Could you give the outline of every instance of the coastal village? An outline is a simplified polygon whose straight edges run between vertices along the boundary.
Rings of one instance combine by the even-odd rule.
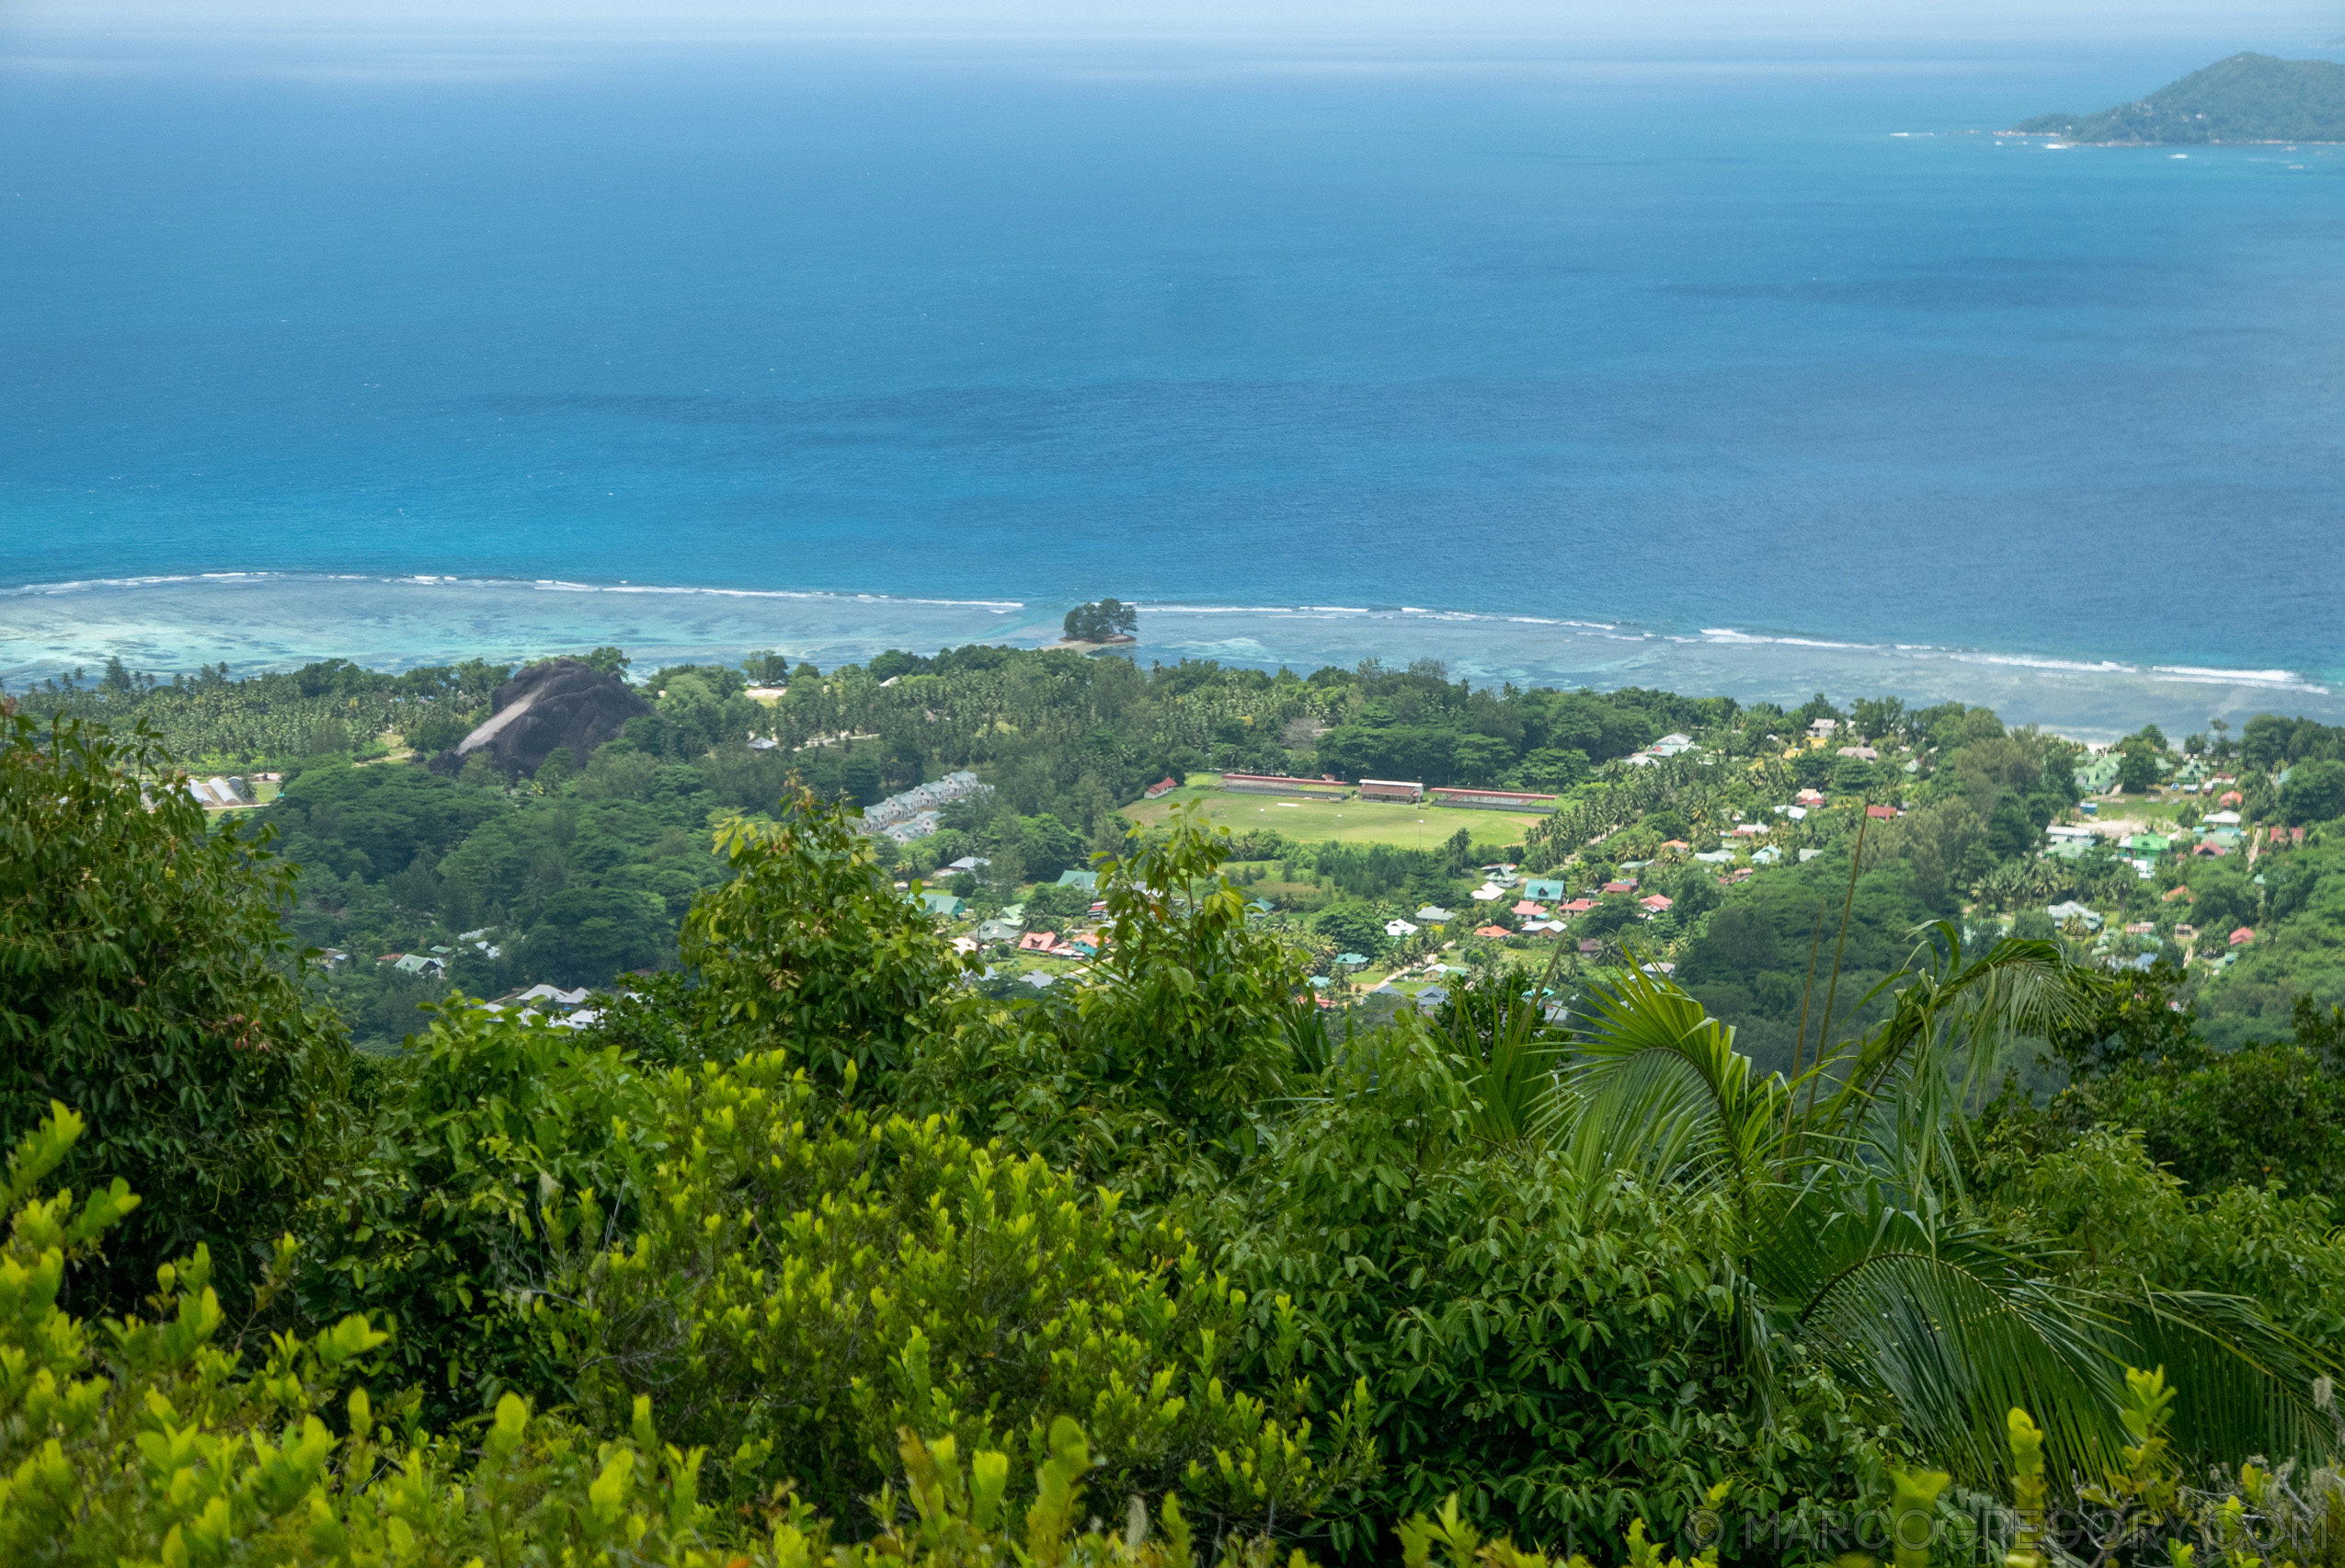
[[[2345,63],[2240,50],[2345,51],[2310,7],[1971,7],[1340,6],[130,6],[31,4],[9,14],[10,585],[0,624],[0,1568],[2345,1568],[2345,671],[2334,633],[2345,313],[2335,309]],[[2271,564],[2246,593],[2145,596],[2143,566]],[[2099,113],[2009,114],[2136,91],[2218,36],[2226,59]]]
[[[1519,835],[1495,858],[1459,872],[1452,896],[1390,912],[1378,956],[1324,946],[1310,980],[1325,1008],[1363,997],[1434,1007],[1447,998],[1446,980],[1491,963],[1535,970],[1549,966],[1556,944],[1585,964],[1617,960],[1631,948],[1667,952],[1679,929],[1649,930],[1676,904],[1669,894],[1644,890],[1641,875],[1701,866],[1723,888],[1824,855],[1819,830],[1860,815],[1870,824],[1895,823],[1910,807],[1802,786],[1761,810],[1737,811],[1699,837],[1664,839],[1643,858],[1607,858],[1601,837],[1545,875],[1524,870]],[[2117,743],[2080,743],[2072,779],[2079,800],[2043,831],[2035,856],[2056,866],[2113,856],[2146,884],[2178,859],[2241,856],[2247,864],[2306,843],[2306,827],[2250,822],[2238,774],[2199,754],[2161,758],[2155,780],[2129,793]],[[1280,832],[1307,839],[1318,831],[1423,846],[1458,834],[1491,845],[1519,832],[1466,814],[1550,815],[1557,794],[1371,778],[1226,773],[1160,779],[1134,807],[1134,820],[1161,823],[1172,807],[1190,804],[1236,830],[1247,813],[1307,812],[1307,818],[1277,818]],[[1095,871],[1067,869],[1051,887],[1048,913],[985,897],[987,859],[969,854],[940,866],[932,884],[898,881],[898,888],[923,902],[962,951],[983,958],[985,979],[1042,990],[1081,976],[1111,937]],[[2019,912],[1998,915],[1992,929],[2031,935],[2048,927],[2102,962],[2145,970],[2162,956],[2220,974],[2257,938],[2249,923],[2207,933],[2191,921],[2191,891],[2177,885],[2137,918],[2071,896],[2045,900],[2039,922]],[[960,772],[890,798],[865,812],[864,828],[908,845],[936,831],[944,805],[987,790],[974,773]],[[1895,742],[1847,734],[1846,721],[1820,716],[1779,760],[1820,755],[1919,773],[1924,761]],[[1312,889],[1286,879],[1251,884],[1250,918],[1305,938]],[[1710,767],[1732,763],[1676,731],[1618,761],[1629,770],[1686,756]],[[1623,905],[1634,926],[1588,917]],[[1652,971],[1668,975],[1676,963],[1657,957]]]
[[[1415,673],[1321,672],[1310,681],[1202,666],[1156,673],[1169,692],[1152,724],[1187,743],[1134,742],[1112,793],[1037,795],[995,738],[1045,732],[1060,721],[1046,707],[942,747],[932,737],[965,697],[996,691],[996,668],[1118,681],[1128,660],[1074,650],[978,653],[969,674],[896,654],[825,676],[775,658],[665,670],[637,683],[557,659],[510,684],[543,702],[525,723],[397,721],[348,733],[341,772],[294,753],[218,752],[180,786],[212,818],[281,824],[300,859],[359,865],[315,832],[373,832],[360,801],[382,798],[396,821],[453,812],[534,824],[536,848],[365,850],[381,891],[321,880],[303,898],[320,967],[393,1032],[416,1001],[453,989],[548,1017],[592,1016],[617,976],[658,967],[683,910],[724,869],[685,851],[735,816],[761,817],[792,778],[845,801],[888,876],[971,961],[975,984],[1007,999],[1087,979],[1114,935],[1099,854],[1186,813],[1230,834],[1225,873],[1253,924],[1288,947],[1326,1008],[1439,1007],[1461,978],[1484,969],[1557,974],[1562,984],[1631,961],[1680,980],[1740,1026],[1739,1005],[1795,1021],[1815,908],[1845,903],[1851,863],[1904,862],[1916,872],[1877,917],[1876,969],[1927,919],[1952,918],[1967,943],[2036,936],[2104,967],[2172,967],[2209,1003],[2249,957],[2298,952],[2273,931],[2298,908],[2342,801],[2319,805],[2328,731],[2263,716],[2253,745],[2221,726],[2174,741],[2152,729],[2089,744],[2016,728],[1955,704],[1913,715],[1891,698],[1783,710],[1652,694],[1650,713],[1597,693],[1529,693],[1508,701],[1569,706],[1592,746],[1584,761],[1523,740],[1511,765],[1475,731],[1389,728],[1389,719],[1487,702],[1466,686]],[[1760,910],[1777,932],[1755,945],[1722,939]],[[1344,766],[1350,756],[1387,761],[1430,756],[1440,771]],[[1078,775],[1055,739],[1035,750],[1039,765]],[[572,821],[624,836],[566,844]],[[437,921],[402,918],[418,898],[445,906]],[[650,810],[654,780],[687,793]],[[612,865],[614,896],[579,875]],[[450,876],[483,889],[457,898]]]

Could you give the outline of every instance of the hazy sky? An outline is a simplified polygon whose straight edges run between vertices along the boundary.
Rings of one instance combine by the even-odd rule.
[[[1441,34],[1602,39],[1817,40],[2055,39],[2113,45],[2160,39],[2228,39],[2271,47],[2318,47],[2345,35],[2345,0],[0,0],[0,26],[33,29],[201,33],[258,29],[293,32],[383,31],[447,35],[607,33],[783,35],[841,34],[1301,39]]]

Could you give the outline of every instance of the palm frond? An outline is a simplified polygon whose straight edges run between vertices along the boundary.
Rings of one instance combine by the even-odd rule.
[[[1591,990],[1562,1093],[1554,1100],[1556,1127],[1581,1166],[1632,1164],[1694,1182],[1729,1180],[1745,1192],[1770,1176],[1770,1163],[1779,1145],[1787,1092],[1779,1076],[1756,1077],[1748,1058],[1733,1048],[1733,1032],[1675,984],[1631,965]]]
[[[2094,1469],[2115,1453],[2115,1371],[2098,1331],[2107,1327],[2076,1301],[1978,1230],[1939,1227],[1920,1215],[1877,1201],[1823,1213],[1785,1212],[1771,1228],[1753,1263],[1764,1288],[1786,1307],[1797,1303],[1796,1322],[1850,1386],[1884,1403],[1913,1445],[1975,1478],[1996,1475],[2004,1460],[2006,1414],[2016,1406],[2035,1413],[2067,1466]]]
[[[1455,1055],[1470,1064],[1468,1087],[1476,1101],[1470,1123],[1476,1136],[1495,1145],[1526,1146],[1538,1140],[1540,1130],[1553,1121],[1551,1101],[1561,1089],[1559,1074],[1569,1033],[1549,1021],[1541,987],[1521,995],[1514,980],[1504,979],[1493,983],[1468,985],[1453,993],[1448,1012],[1448,1045]]]
[[[2178,1392],[2172,1436],[2179,1456],[2202,1465],[2260,1457],[2270,1463],[2293,1458],[2316,1462],[2330,1460],[2345,1447],[2345,1433],[2321,1383],[2339,1373],[2336,1357],[2276,1328],[2248,1299],[2205,1292],[2160,1290],[2145,1286],[2137,1297],[2116,1305],[2112,1354],[2130,1367],[2164,1369]]]
[[[2055,943],[2003,939],[1983,956],[1967,961],[1959,930],[1951,921],[1937,921],[1919,929],[1920,967],[1886,978],[1864,999],[1867,1004],[1886,990],[1895,998],[1893,1014],[1849,1051],[1825,1056],[1813,1071],[1828,1077],[1836,1066],[1842,1075],[1839,1086],[1809,1120],[1812,1127],[1852,1136],[1875,1105],[1917,1078],[1939,1079],[1961,1066],[1964,1098],[1993,1081],[2012,1042],[2046,1032],[2077,1007],[2079,988],[2075,970]]]
[[[1779,1330],[1815,1347],[1841,1378],[1920,1450],[1982,1482],[2001,1472],[2008,1410],[2024,1407],[2043,1423],[2058,1469],[2074,1477],[2097,1475],[2113,1461],[2122,1438],[2118,1395],[2122,1367],[2164,1365],[2183,1391],[2176,1437],[2186,1452],[2207,1457],[2324,1457],[2345,1446],[2339,1425],[2316,1392],[2330,1359],[2280,1333],[2248,1300],[2149,1289],[2115,1299],[2062,1282],[2053,1261],[2012,1249],[1937,1195],[1954,1165],[1946,1143],[1964,1099],[1992,1077],[2013,1041],[2043,1032],[2076,1005],[2076,976],[2055,944],[2005,941],[1972,958],[1950,923],[1924,929],[1922,963],[1898,976],[1892,1015],[1855,1047],[1812,1068],[1801,1083],[1836,1083],[1811,1120],[1792,1116],[1800,1086],[1756,1074],[1725,1026],[1674,983],[1631,965],[1585,992],[1570,1035],[1494,1011],[1467,1025],[1488,1138],[1545,1143],[1586,1190],[1626,1169],[1644,1179],[1730,1189],[1741,1218],[1743,1356],[1767,1401]]]

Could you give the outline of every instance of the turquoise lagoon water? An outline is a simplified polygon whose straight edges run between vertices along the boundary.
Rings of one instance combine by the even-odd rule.
[[[1759,696],[1886,690],[1976,699],[2084,731],[2273,706],[2338,715],[2345,579],[2345,149],[2054,150],[1982,134],[2023,114],[2127,98],[2251,39],[2102,57],[1304,52],[787,49],[156,52],[16,33],[0,49],[0,672],[16,681],[119,653],[155,670],[345,656],[390,664],[621,641],[657,657],[776,647],[825,659],[981,637],[1043,642],[1067,602],[1107,593],[1142,602],[1143,653],[1293,664],[1436,657],[1477,678],[1651,682]]]

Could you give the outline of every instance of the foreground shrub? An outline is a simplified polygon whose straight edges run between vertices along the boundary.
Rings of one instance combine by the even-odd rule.
[[[1480,1105],[1458,1060],[1406,1019],[1390,1032],[1356,1041],[1325,1083],[1325,1098],[1281,1130],[1253,1185],[1253,1212],[1224,1217],[1233,1275],[1258,1293],[1290,1296],[1303,1326],[1303,1361],[1322,1375],[1363,1376],[1376,1393],[1380,1473],[1325,1514],[1328,1547],[1356,1559],[1378,1551],[1384,1523],[1460,1495],[1467,1514],[1563,1552],[1614,1539],[1638,1516],[1676,1539],[1719,1483],[1733,1481],[1740,1507],[1767,1516],[1883,1494],[1891,1433],[1859,1421],[1841,1390],[1791,1341],[1756,1347],[1773,1358],[1771,1385],[1755,1380],[1751,1285],[1735,1262],[1737,1220],[1728,1194],[1641,1180],[1633,1170],[1581,1171],[1562,1151],[1476,1137]]]
[[[746,1509],[716,1509],[700,1497],[705,1450],[661,1442],[646,1396],[630,1400],[625,1426],[601,1434],[532,1413],[519,1394],[503,1395],[474,1448],[421,1428],[411,1399],[380,1415],[358,1379],[384,1340],[360,1314],[314,1336],[280,1335],[249,1365],[230,1340],[205,1252],[158,1271],[157,1317],[114,1320],[94,1329],[58,1306],[63,1275],[140,1203],[120,1181],[74,1205],[72,1193],[40,1194],[84,1131],[79,1118],[59,1106],[11,1158],[6,1194],[11,1229],[0,1251],[0,1561],[14,1564],[131,1564],[189,1568],[298,1564],[355,1568],[622,1564],[646,1568],[901,1568],[994,1563],[1019,1568],[1194,1568],[1203,1559],[1178,1499],[1127,1495],[1114,1532],[1104,1532],[1083,1487],[1094,1467],[1080,1425],[1062,1415],[1049,1424],[1024,1510],[1008,1506],[1010,1456],[978,1448],[963,1466],[955,1436],[897,1436],[902,1487],[884,1486],[873,1501],[880,1530],[864,1542],[833,1543],[829,1526],[787,1492]],[[1209,1554],[1243,1568],[1270,1568],[1275,1555],[1264,1537],[1229,1536]],[[279,1247],[264,1294],[282,1288],[291,1243]]]
[[[578,1304],[558,1316],[575,1343],[583,1407],[614,1421],[635,1390],[654,1389],[674,1433],[720,1457],[731,1495],[743,1498],[787,1480],[819,1505],[844,1511],[894,1473],[903,1427],[952,1437],[964,1451],[1001,1448],[1035,1464],[1049,1459],[1051,1417],[1072,1413],[1089,1429],[1104,1475],[1125,1491],[1181,1490],[1225,1532],[1250,1533],[1298,1518],[1371,1465],[1366,1388],[1352,1385],[1316,1433],[1317,1391],[1309,1379],[1284,1380],[1279,1409],[1224,1384],[1250,1306],[1175,1228],[1123,1222],[1114,1193],[1084,1194],[1039,1159],[974,1143],[941,1122],[822,1111],[814,1082],[785,1054],[771,1053],[669,1077],[661,1140],[671,1152],[646,1175],[640,1234],[599,1256],[562,1294]],[[558,1210],[557,1228],[601,1226],[598,1205],[581,1200]],[[1286,1303],[1270,1303],[1291,1357],[1298,1331]]]
[[[842,812],[799,787],[782,802],[773,823],[734,822],[720,830],[716,849],[732,873],[727,882],[697,897],[679,939],[683,975],[647,989],[657,1005],[621,1024],[656,1045],[652,1054],[717,1060],[785,1044],[796,1050],[824,1082],[838,1086],[851,1066],[868,1085],[901,1068],[934,1024],[937,1004],[951,995],[968,966],[938,934],[928,910],[899,894],[877,862],[874,839],[854,832]]]
[[[329,1323],[360,1310],[392,1336],[382,1374],[422,1394],[424,1418],[436,1427],[487,1413],[509,1391],[559,1404],[573,1399],[568,1362],[540,1310],[540,1298],[558,1263],[541,1209],[546,1192],[594,1193],[609,1224],[632,1225],[637,1204],[633,1174],[659,1153],[660,1081],[616,1047],[591,1034],[491,1012],[460,998],[439,1009],[429,1029],[383,1070],[375,1097],[295,1221],[303,1243],[293,1295],[309,1323]],[[578,1242],[591,1248],[609,1238],[587,1235]]]
[[[152,733],[119,737],[65,721],[45,731],[24,717],[0,715],[0,1146],[30,1133],[57,1098],[79,1107],[88,1132],[67,1159],[67,1178],[81,1186],[121,1175],[146,1197],[118,1229],[106,1256],[77,1272],[76,1283],[120,1309],[135,1302],[160,1262],[209,1244],[232,1279],[246,1279],[252,1241],[278,1233],[315,1173],[345,1042],[331,1011],[307,1004],[292,973],[299,958],[278,917],[292,899],[292,869],[259,844],[212,831]]]
[[[1099,862],[1106,920],[1097,957],[1046,994],[1012,1004],[936,1009],[936,1024],[893,1088],[904,1104],[951,1115],[960,1125],[1122,1192],[1138,1207],[1152,1208],[1179,1193],[1224,1184],[1258,1146],[1255,1121],[1303,1092],[1326,1052],[1325,1028],[1294,948],[1251,920],[1242,898],[1219,874],[1232,848],[1230,834],[1184,806],[1160,832],[1128,834],[1122,859]]]

